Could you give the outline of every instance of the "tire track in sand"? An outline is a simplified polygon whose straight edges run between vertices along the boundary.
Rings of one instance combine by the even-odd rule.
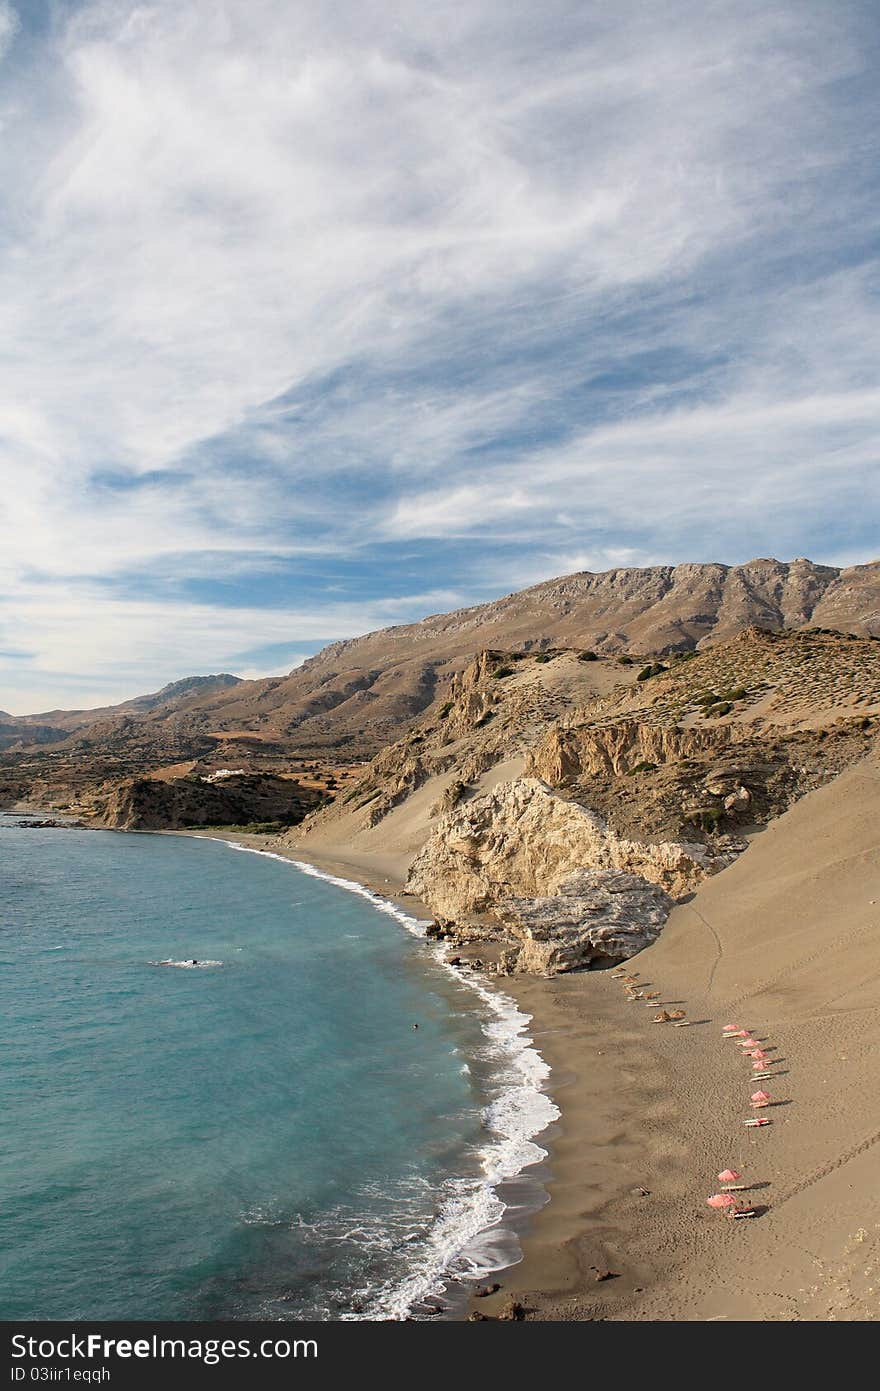
[[[841,1153],[833,1160],[818,1168],[787,1190],[773,1203],[773,1207],[777,1208],[829,1175],[845,1166],[848,1162],[871,1148],[880,1141],[880,1130],[877,1130],[857,1145]]]

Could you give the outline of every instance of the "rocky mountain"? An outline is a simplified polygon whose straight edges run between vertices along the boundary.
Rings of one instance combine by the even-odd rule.
[[[423,900],[436,917],[435,931],[486,970],[550,974],[627,956],[655,939],[675,901],[735,859],[755,833],[803,796],[866,756],[880,728],[880,562],[842,570],[805,561],[756,560],[744,566],[686,565],[568,575],[485,604],[332,644],[285,677],[246,682],[229,675],[189,678],[113,708],[0,718],[0,800],[61,808],[121,829],[167,829],[229,824],[275,826],[282,847],[356,866],[369,864]]]
[[[727,642],[639,664],[564,648],[534,653],[488,651],[479,655],[403,739],[385,749],[334,804],[311,816],[285,839],[305,853],[386,863],[429,908],[457,953],[470,942],[488,970],[551,973],[630,954],[654,939],[673,901],[734,860],[755,833],[800,799],[867,755],[880,731],[880,639],[813,629],[773,632],[752,626]]]
[[[566,647],[607,658],[624,653],[647,656],[706,649],[751,625],[767,631],[787,631],[809,626],[827,627],[862,635],[880,634],[880,561],[843,570],[801,559],[788,563],[760,559],[741,566],[693,564],[579,573],[555,579],[488,603],[331,644],[286,676],[248,682],[226,675],[188,679],[118,706],[95,711],[55,712],[0,721],[0,788],[29,785],[44,793],[77,794],[86,783],[117,779],[187,761],[204,771],[226,764],[271,773],[289,769],[291,758],[318,758],[328,766],[367,760],[415,726],[426,711],[447,699],[453,680],[482,649],[535,654]]]
[[[217,675],[192,676],[167,684],[158,691],[137,697],[117,705],[86,710],[57,710],[32,715],[16,716],[0,711],[0,749],[19,745],[60,743],[76,732],[91,726],[128,719],[158,711],[163,719],[178,713],[192,698],[209,696],[245,683],[240,678],[228,673]]]

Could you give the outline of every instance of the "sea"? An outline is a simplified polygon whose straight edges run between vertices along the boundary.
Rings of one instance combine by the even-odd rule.
[[[529,1017],[476,973],[451,968],[418,919],[368,890],[275,855],[204,837],[18,827],[22,814],[1,814],[0,836],[0,1319],[308,1320],[446,1318],[459,1316],[471,1287],[519,1259],[519,1233],[544,1200],[545,1138],[558,1113],[546,1089],[549,1070],[529,1036]]]

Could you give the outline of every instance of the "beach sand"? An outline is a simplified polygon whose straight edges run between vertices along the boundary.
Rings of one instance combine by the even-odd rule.
[[[474,1310],[495,1317],[512,1296],[535,1319],[714,1320],[874,1320],[880,1308],[880,1084],[880,764],[875,757],[802,800],[757,838],[736,863],[675,908],[658,942],[627,964],[648,989],[660,989],[662,1004],[684,1008],[693,1024],[685,1029],[651,1022],[656,1009],[626,1001],[623,989],[606,970],[552,978],[506,977],[501,984],[533,1018],[532,1038],[553,1069],[549,1087],[563,1114],[549,1141],[549,1204],[533,1218],[523,1241],[523,1263],[499,1274],[500,1293],[471,1301]],[[401,893],[408,858],[376,844],[367,852],[285,846],[283,854],[366,885],[421,919],[432,916],[422,903]],[[763,1209],[757,1219],[733,1221],[705,1206],[726,1167],[741,1170],[750,1191],[739,1195]],[[770,1054],[778,1080],[756,1083],[737,1045],[720,1035],[727,1022],[749,1028]],[[748,1129],[749,1095],[760,1085],[771,1094],[767,1128]],[[264,848],[264,837],[234,837]]]
[[[667,1002],[680,1002],[695,1023],[689,1029],[651,1023],[654,1010],[626,1002],[622,987],[606,972],[504,983],[534,1018],[533,1037],[554,1070],[550,1087],[563,1112],[551,1151],[550,1204],[534,1219],[521,1266],[502,1275],[503,1293],[473,1304],[489,1316],[512,1294],[533,1317],[556,1319],[697,1320],[874,1320],[880,1310],[880,1083],[880,764],[862,764],[801,801],[757,839],[734,866],[704,884],[690,903],[677,906],[657,943],[627,964]],[[732,1221],[706,1207],[705,1198],[718,1189],[717,1173],[729,1166],[740,1171],[752,1190],[739,1196],[767,1209],[757,1220]],[[754,1083],[736,1044],[720,1037],[725,1023],[739,1024],[765,1043],[779,1080]],[[777,1103],[761,1111],[773,1124],[757,1131],[746,1127],[749,1094],[761,1085]]]

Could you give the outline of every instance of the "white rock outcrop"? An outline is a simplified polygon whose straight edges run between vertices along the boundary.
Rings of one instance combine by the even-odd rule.
[[[442,819],[410,867],[406,889],[422,898],[437,915],[453,921],[470,913],[494,910],[505,898],[555,895],[565,877],[582,868],[617,870],[636,874],[676,897],[695,888],[703,879],[731,863],[731,855],[712,855],[702,844],[666,841],[647,844],[619,837],[597,814],[560,796],[538,779],[524,778],[499,784],[492,792],[462,804]]]
[[[411,865],[406,888],[423,900],[440,919],[459,924],[472,915],[491,913],[521,945],[513,959],[508,955],[503,968],[553,972],[586,963],[594,955],[629,956],[655,938],[676,899],[731,862],[734,854],[713,854],[701,844],[665,841],[646,844],[618,836],[595,812],[561,797],[539,779],[524,778],[501,784],[491,792],[460,805],[442,819]]]

